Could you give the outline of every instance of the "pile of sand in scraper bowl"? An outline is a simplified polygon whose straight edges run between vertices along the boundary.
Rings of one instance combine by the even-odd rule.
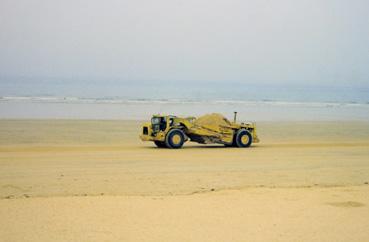
[[[226,119],[223,115],[216,113],[211,113],[213,114],[208,114],[201,116],[195,120],[194,125],[198,127],[202,127],[214,130],[219,130],[219,127],[222,126],[227,126],[231,125],[230,121]]]

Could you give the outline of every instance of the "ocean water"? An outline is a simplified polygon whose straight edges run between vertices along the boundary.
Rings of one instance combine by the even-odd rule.
[[[369,103],[369,86],[318,86],[300,85],[246,84],[239,82],[225,81],[227,82],[196,82],[192,81],[174,82],[147,81],[135,82],[123,82],[115,80],[91,80],[85,81],[81,80],[77,81],[72,80],[44,79],[12,79],[0,78],[0,97],[65,97],[85,99],[108,100],[172,100],[195,101],[233,100],[236,101],[274,101],[297,102],[323,102],[346,103]]]
[[[363,87],[341,86],[342,87],[314,86],[248,85],[235,82],[220,83],[188,82],[128,82],[110,81],[102,82],[94,81],[84,82],[45,80],[32,81],[26,80],[0,81],[0,118],[49,118],[72,119],[123,119],[138,120],[149,119],[152,114],[167,114],[191,116],[196,116],[206,113],[219,112],[231,118],[234,111],[238,111],[240,120],[249,121],[289,120],[300,121],[325,120],[369,120],[369,88]]]

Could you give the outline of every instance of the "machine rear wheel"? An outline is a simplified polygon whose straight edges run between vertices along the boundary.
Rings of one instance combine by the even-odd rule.
[[[253,140],[252,137],[251,133],[248,130],[244,129],[240,129],[237,133],[235,139],[237,147],[249,147],[252,143]]]
[[[185,139],[185,137],[183,131],[179,129],[173,129],[169,131],[166,137],[165,143],[166,147],[171,148],[180,148],[183,146]]]
[[[165,142],[161,141],[154,141],[155,145],[160,148],[166,148],[166,146]]]

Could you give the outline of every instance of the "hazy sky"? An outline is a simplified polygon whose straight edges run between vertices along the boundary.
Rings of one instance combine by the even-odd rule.
[[[80,0],[0,0],[0,78],[19,77],[62,79],[90,79],[101,80],[114,79],[124,81],[211,81],[234,81],[248,83],[348,85],[369,87],[369,0],[253,0],[155,0],[116,1]]]

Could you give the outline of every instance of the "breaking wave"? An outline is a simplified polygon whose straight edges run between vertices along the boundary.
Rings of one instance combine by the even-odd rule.
[[[331,107],[352,106],[369,107],[369,102],[360,103],[356,102],[297,102],[291,101],[269,100],[214,100],[210,99],[206,100],[192,99],[147,99],[143,98],[131,99],[126,99],[118,97],[108,98],[92,98],[70,97],[44,96],[0,96],[0,102],[22,102],[45,103],[54,103],[97,104],[135,104],[139,105],[152,104],[170,104],[174,105],[189,104],[226,105],[235,105],[258,106],[262,105],[265,106],[294,106],[317,107]]]

